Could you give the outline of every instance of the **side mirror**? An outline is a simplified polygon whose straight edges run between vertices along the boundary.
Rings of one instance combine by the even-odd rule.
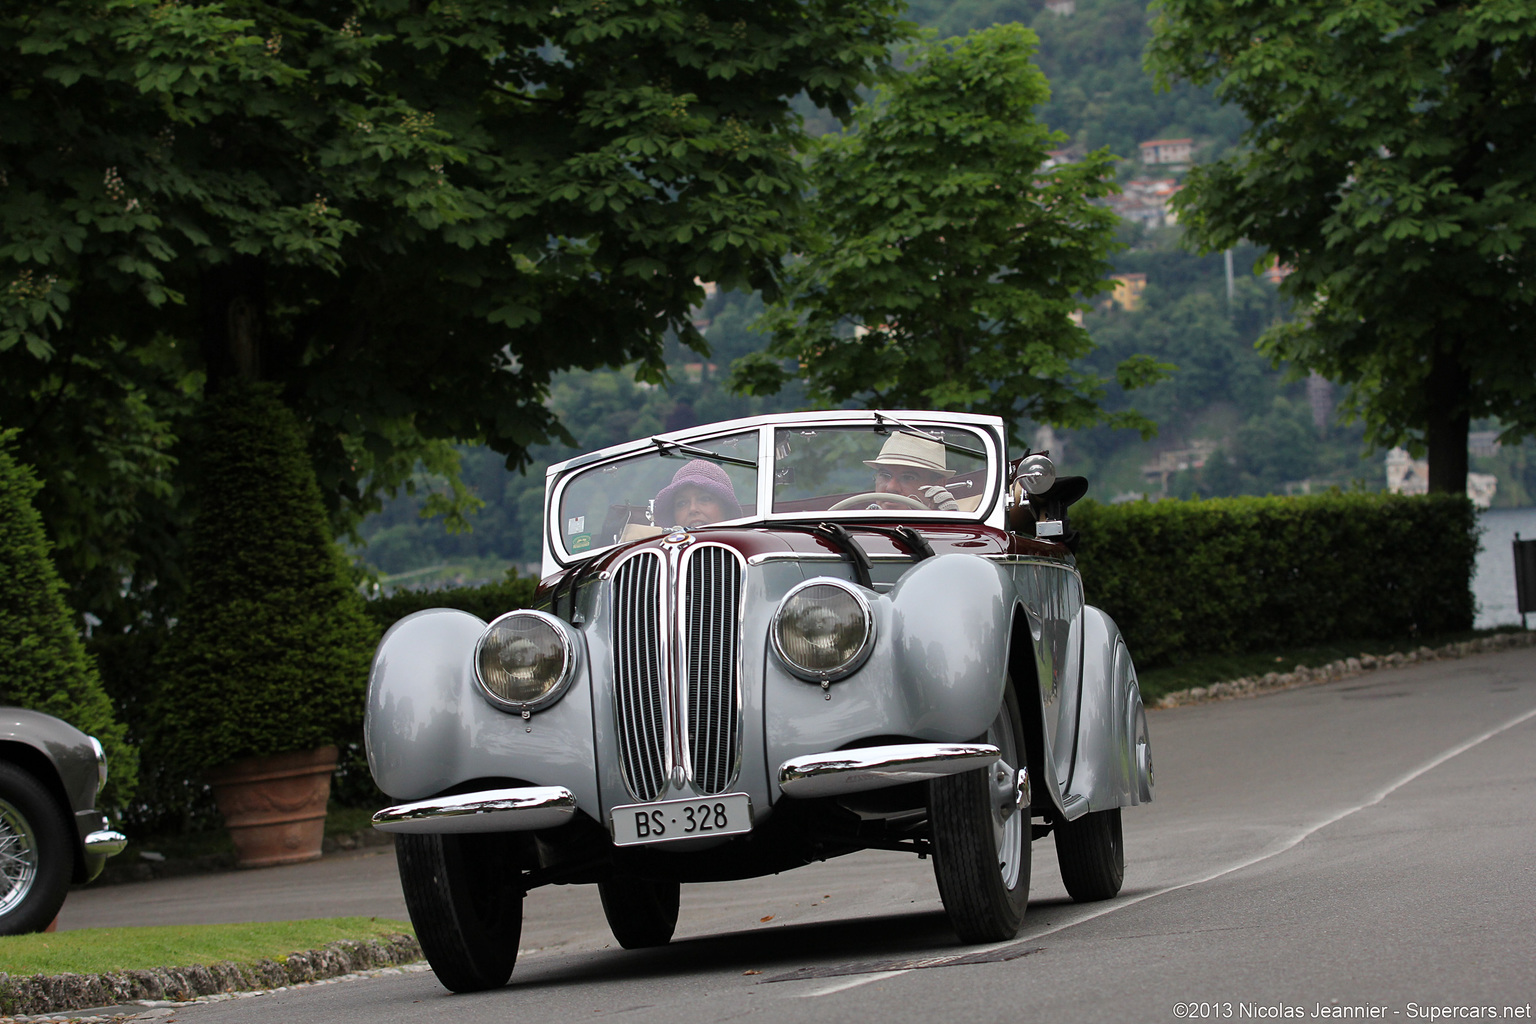
[[[1014,479],[1025,492],[1031,495],[1041,494],[1050,489],[1056,479],[1056,472],[1053,464],[1047,456],[1040,454],[1028,456],[1022,460]]]

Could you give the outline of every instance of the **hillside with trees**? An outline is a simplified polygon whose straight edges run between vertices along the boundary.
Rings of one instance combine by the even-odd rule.
[[[1050,97],[1035,109],[1041,122],[1067,135],[1059,156],[1072,161],[1103,147],[1120,158],[1113,172],[1123,189],[1118,251],[1110,256],[1113,289],[1097,297],[1082,322],[1097,347],[1073,366],[1081,374],[1112,379],[1115,367],[1134,355],[1177,367],[1167,379],[1127,394],[1111,383],[1102,408],[1111,415],[1136,411],[1157,425],[1157,438],[1145,443],[1136,431],[1103,425],[1042,432],[1065,472],[1087,474],[1100,501],[1147,497],[1193,497],[1385,488],[1384,451],[1368,446],[1363,424],[1339,422],[1340,387],[1277,366],[1254,346],[1265,331],[1288,320],[1290,307],[1279,286],[1284,271],[1250,244],[1231,249],[1231,278],[1222,252],[1198,256],[1168,213],[1167,198],[1187,177],[1188,163],[1142,163],[1141,142],[1188,139],[1193,162],[1211,162],[1232,150],[1249,123],[1239,108],[1219,103],[1209,86],[1180,82],[1160,93],[1141,61],[1153,30],[1144,0],[914,0],[907,16],[944,38],[1002,22],[1022,22],[1040,37],[1036,61],[1050,83]],[[415,571],[400,583],[417,584],[499,576],[505,565],[536,563],[544,467],[565,457],[665,428],[806,405],[801,385],[765,398],[731,394],[724,384],[735,361],[762,351],[771,339],[760,332],[761,298],[755,293],[714,291],[693,314],[712,351],[707,359],[673,342],[664,353],[669,380],[655,387],[622,370],[583,370],[557,376],[547,405],[578,444],[535,446],[526,475],[507,472],[500,457],[474,446],[462,449],[463,483],[484,505],[468,519],[471,531],[452,533],[420,514],[431,492],[447,493],[448,477],[421,473],[406,493],[361,525],[362,558],[386,577]],[[1499,475],[1498,506],[1536,502],[1536,454],[1528,443],[1472,458],[1471,469]],[[1474,420],[1473,431],[1496,429],[1498,423]]]

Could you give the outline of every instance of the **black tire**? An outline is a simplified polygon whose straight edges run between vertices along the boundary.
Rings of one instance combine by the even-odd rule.
[[[499,834],[469,835],[400,835],[396,837],[397,860],[405,901],[420,944],[439,982],[453,992],[472,992],[500,987],[506,983],[516,962],[523,914],[522,897],[511,837]]]
[[[624,949],[633,949],[663,946],[671,941],[678,919],[680,900],[680,884],[676,881],[657,881],[620,876],[599,883],[599,891],[604,913],[615,938]]]
[[[999,795],[1014,785],[1017,771],[1027,764],[1019,705],[1011,683],[1006,687],[1004,703],[985,739],[1004,752],[999,763],[989,768],[933,780],[929,785],[929,810],[935,878],[948,918],[963,943],[1004,942],[1016,936],[1026,908],[1031,871],[1031,826],[1029,805],[1007,812]],[[1010,776],[999,780],[999,772]]]
[[[14,765],[0,761],[0,934],[8,935],[42,931],[55,919],[66,897],[75,861],[71,821],[49,791],[32,775]]]
[[[1086,814],[1074,821],[1058,824],[1054,830],[1058,861],[1065,887],[1072,898],[1079,903],[1113,898],[1121,889],[1124,873],[1124,848],[1120,808],[1116,808]]]

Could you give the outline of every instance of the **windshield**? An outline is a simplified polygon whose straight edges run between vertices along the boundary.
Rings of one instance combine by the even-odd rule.
[[[773,512],[893,510],[898,511],[975,511],[987,489],[987,447],[978,433],[957,427],[888,428],[876,431],[868,426],[779,428],[774,435]]]
[[[755,431],[684,444],[655,441],[653,451],[592,467],[573,478],[561,497],[558,527],[564,547],[572,554],[661,533],[672,525],[695,527],[757,515],[757,435]]]

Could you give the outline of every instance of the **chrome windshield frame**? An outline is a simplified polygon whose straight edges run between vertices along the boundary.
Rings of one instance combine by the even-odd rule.
[[[573,552],[567,550],[556,526],[567,487],[587,469],[658,451],[673,444],[682,452],[721,437],[756,432],[758,438],[756,475],[758,512],[712,525],[719,526],[771,526],[777,522],[802,522],[809,518],[845,521],[885,521],[894,518],[939,522],[976,522],[1002,526],[1006,432],[1001,418],[976,414],[907,410],[832,410],[813,412],[770,414],[708,424],[630,441],[553,464],[546,471],[542,575],[547,576],[618,546],[614,544]],[[865,428],[877,432],[905,427],[922,430],[946,426],[971,429],[982,439],[987,460],[987,486],[976,509],[970,512],[865,510],[857,509],[814,512],[776,512],[760,507],[772,501],[776,430],[812,426],[820,428]]]

